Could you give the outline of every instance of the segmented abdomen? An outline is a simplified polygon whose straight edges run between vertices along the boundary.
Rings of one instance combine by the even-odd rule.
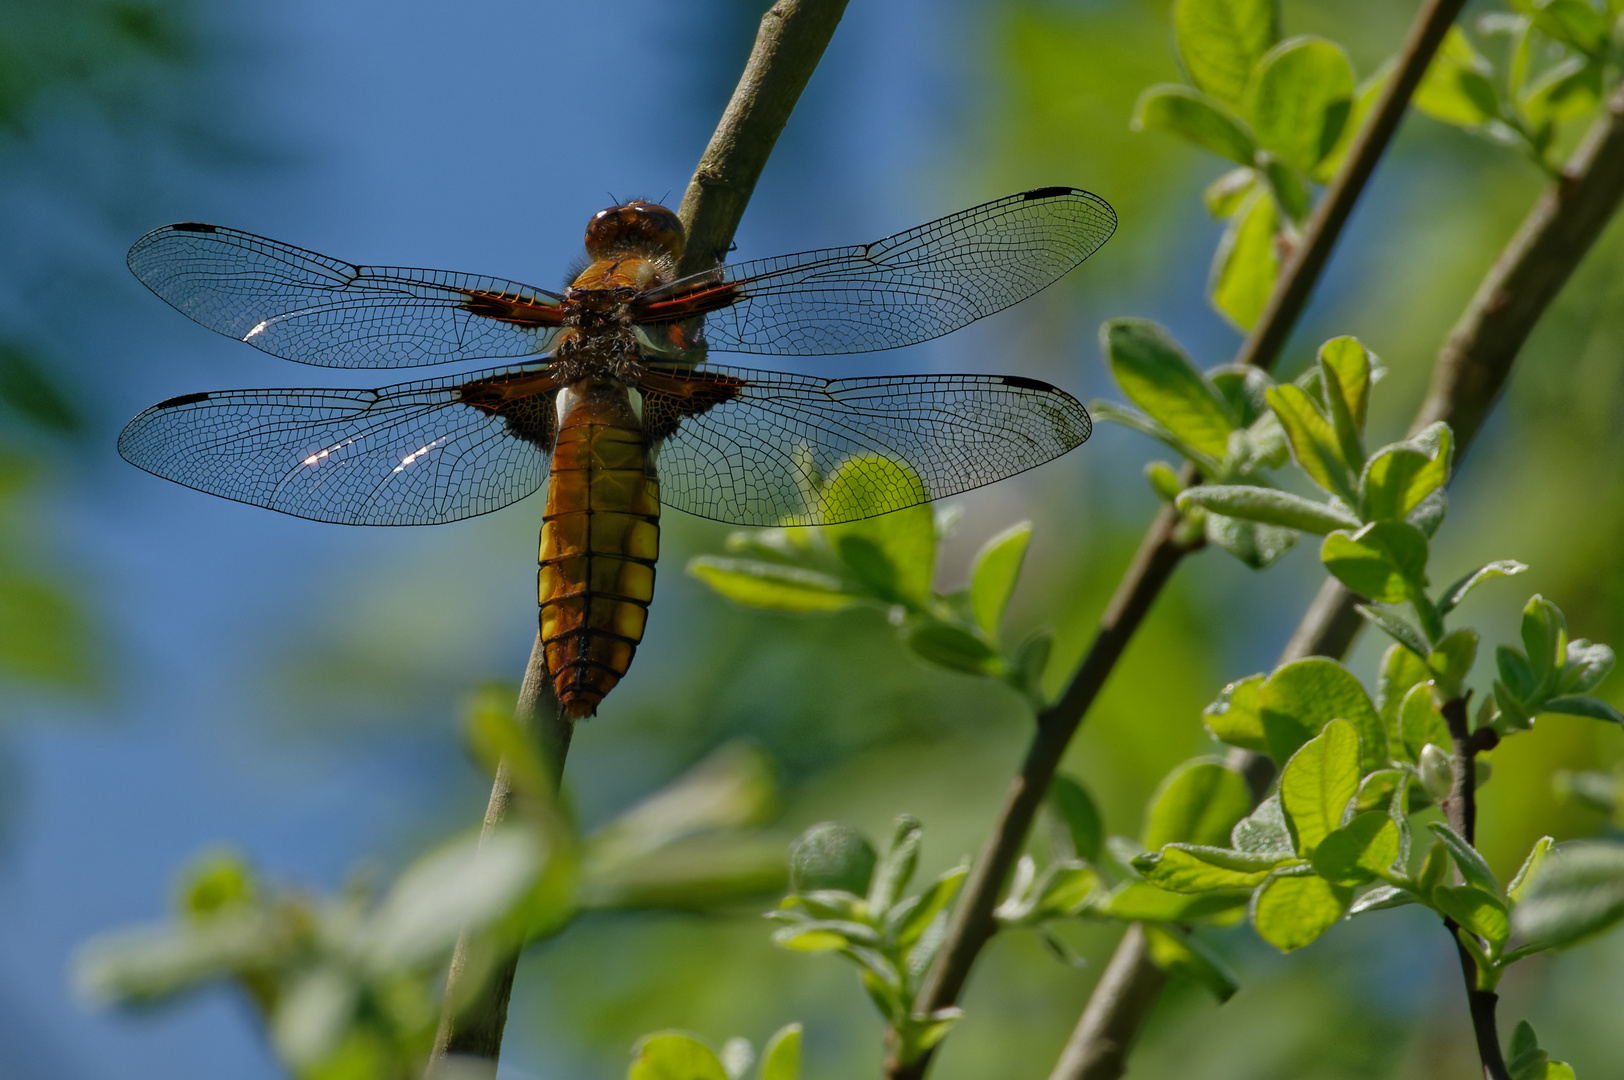
[[[571,717],[587,717],[626,672],[645,629],[647,609],[652,598],[658,545],[659,490],[641,425],[625,385],[608,379],[580,383],[563,392],[565,404],[560,418],[540,542],[538,586],[541,631],[548,669],[561,705]]]

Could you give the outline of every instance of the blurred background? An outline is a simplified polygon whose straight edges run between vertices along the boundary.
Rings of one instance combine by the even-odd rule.
[[[75,947],[101,931],[164,916],[177,867],[204,847],[236,846],[276,880],[331,891],[361,862],[392,868],[481,816],[489,783],[461,748],[456,704],[481,679],[519,677],[534,633],[535,498],[485,518],[429,529],[342,529],[213,499],[138,472],[114,452],[119,427],[147,404],[182,392],[252,386],[357,385],[357,374],[296,366],[206,332],[149,295],[122,266],[132,240],[176,219],[220,222],[355,261],[464,269],[558,288],[591,212],[633,196],[677,202],[750,48],[763,0],[513,5],[237,0],[0,1],[0,1073],[11,1080],[267,1079],[279,1075],[245,1004],[223,990],[151,1014],[100,1014],[75,999],[66,971]],[[1240,338],[1204,301],[1206,269],[1219,234],[1198,194],[1225,166],[1165,136],[1128,132],[1133,99],[1149,83],[1177,79],[1164,0],[856,0],[781,140],[736,238],[742,258],[866,240],[1014,190],[1063,183],[1101,193],[1120,213],[1118,236],[1079,271],[1033,301],[939,342],[895,353],[781,366],[810,373],[1003,371],[1047,379],[1084,398],[1112,394],[1095,337],[1105,317],[1143,315],[1167,324],[1203,366],[1227,361]],[[772,756],[784,787],[783,835],[838,817],[880,836],[903,810],[925,821],[927,872],[977,848],[1029,735],[1026,710],[1013,692],[916,662],[873,611],[799,620],[731,607],[681,573],[690,556],[720,550],[725,528],[671,513],[648,634],[631,675],[576,737],[566,783],[586,825],[606,819],[733,737],[753,738]],[[1512,638],[1520,604],[1536,589],[1561,605],[1576,636],[1623,641],[1624,226],[1614,223],[1525,349],[1506,398],[1462,468],[1432,577],[1439,582],[1492,557],[1530,562],[1528,576],[1475,592],[1466,612],[1492,641]],[[586,919],[525,956],[510,1016],[503,1078],[618,1077],[636,1037],[666,1026],[760,1041],[787,1021],[806,1023],[809,1077],[875,1075],[881,1026],[845,963],[778,951],[753,909],[736,915]],[[1134,1060],[1134,1076],[1340,1078],[1469,1075],[1474,1063],[1453,947],[1427,915],[1399,910],[1347,924],[1304,952],[1282,959],[1241,928],[1214,936],[1245,988],[1222,1009],[1193,988],[1166,994]],[[1412,115],[1362,203],[1281,369],[1292,375],[1328,335],[1357,334],[1390,368],[1371,409],[1375,444],[1401,434],[1423,390],[1437,345],[1542,183],[1526,161]],[[1225,682],[1269,667],[1320,581],[1312,543],[1261,576],[1212,551],[1181,568],[1065,763],[1095,792],[1113,832],[1137,834],[1138,808],[1170,766],[1208,747],[1199,712]],[[1156,504],[1139,468],[1159,451],[1142,437],[1103,425],[1087,446],[1039,470],[968,496],[939,581],[956,588],[976,547],[1018,518],[1037,528],[1013,615],[1017,630],[1058,629],[1051,679],[1069,670]],[[1003,936],[985,954],[939,1077],[1045,1076],[1117,932],[1076,926],[1066,935],[1091,968],[1068,969],[1025,934]],[[1624,733],[1553,715],[1494,762],[1479,838],[1498,870],[1512,869],[1535,837],[1594,833],[1602,819],[1552,796],[1553,768],[1605,768],[1624,755]],[[1575,953],[1525,962],[1502,987],[1506,1017],[1530,1017],[1546,1046],[1585,1076],[1617,1076],[1616,1004],[1624,993],[1624,934]],[[1413,3],[1286,0],[1285,33],[1320,32],[1347,45],[1362,78],[1397,48]],[[1368,676],[1378,647],[1364,640],[1351,661]]]

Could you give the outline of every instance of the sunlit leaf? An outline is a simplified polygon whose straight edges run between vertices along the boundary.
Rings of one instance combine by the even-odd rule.
[[[1501,887],[1482,855],[1446,822],[1429,822],[1428,827],[1442,843],[1467,884],[1473,885],[1492,895],[1502,895]]]
[[[1126,396],[1179,440],[1212,459],[1222,460],[1227,451],[1229,434],[1237,426],[1228,403],[1164,328],[1146,319],[1112,319],[1101,328],[1101,345],[1114,376]]]
[[[1175,0],[1172,13],[1176,47],[1185,69],[1196,86],[1227,102],[1239,104],[1256,63],[1279,39],[1279,14],[1276,0]]]
[[[1412,104],[1420,111],[1440,121],[1464,128],[1475,128],[1499,116],[1498,96],[1490,77],[1493,69],[1471,44],[1459,28],[1451,26],[1413,97]]]
[[[761,1058],[760,1080],[799,1080],[801,1069],[802,1024],[792,1023],[778,1030],[768,1041]]]
[[[1345,814],[1359,787],[1359,737],[1353,725],[1344,720],[1333,720],[1326,724],[1319,735],[1305,743],[1282,768],[1280,783],[1281,804],[1293,834],[1297,853],[1309,858],[1323,839],[1342,826]]]
[[[1047,797],[1048,803],[1065,826],[1074,852],[1079,858],[1092,862],[1097,861],[1100,855],[1104,832],[1102,820],[1093,800],[1082,785],[1065,774],[1057,774],[1051,782]]]
[[[1503,902],[1497,896],[1471,885],[1458,886],[1439,886],[1433,889],[1431,896],[1433,904],[1446,915],[1452,918],[1466,930],[1485,939],[1490,943],[1491,955],[1497,953],[1506,943],[1510,932],[1509,915]]]
[[[1294,459],[1316,484],[1350,504],[1356,502],[1347,462],[1343,459],[1341,446],[1331,423],[1306,391],[1294,384],[1283,384],[1268,391],[1268,401],[1285,431]]]
[[[1263,721],[1271,756],[1282,763],[1333,719],[1349,721],[1356,730],[1360,752],[1356,759],[1361,775],[1387,764],[1386,736],[1380,718],[1359,680],[1341,664],[1321,656],[1288,663],[1275,671],[1265,683],[1260,698]]]
[[[1358,529],[1359,523],[1352,515],[1330,504],[1318,502],[1276,489],[1250,485],[1203,485],[1189,488],[1180,493],[1176,502],[1181,511],[1187,512],[1195,506],[1230,517],[1320,535],[1339,529]]]
[[[1215,252],[1209,276],[1208,291],[1214,308],[1243,330],[1250,330],[1255,324],[1273,291],[1280,267],[1280,257],[1275,240],[1280,224],[1277,203],[1268,191],[1257,189],[1247,197],[1231,219]]]
[[[719,1058],[711,1048],[693,1036],[675,1031],[652,1034],[640,1041],[634,1049],[632,1063],[628,1072],[628,1080],[730,1080]]]
[[[861,598],[835,577],[800,567],[779,565],[752,560],[713,556],[697,556],[688,563],[687,572],[728,599],[749,606],[796,612],[826,612],[839,610],[860,602]]]
[[[1017,582],[1032,533],[1032,523],[1023,521],[1011,526],[987,541],[973,561],[969,586],[971,609],[978,625],[988,638],[996,641],[1006,606]]]
[[[1203,710],[1203,718],[1206,726],[1215,738],[1230,745],[1257,751],[1267,751],[1267,744],[1261,711],[1261,692],[1266,676],[1259,674],[1226,685],[1215,701]]]
[[[1175,134],[1242,165],[1251,165],[1256,149],[1255,140],[1242,121],[1222,102],[1198,90],[1178,84],[1162,84],[1147,88],[1140,96],[1135,106],[1131,125],[1134,130],[1160,130]]]
[[[1624,919],[1624,844],[1600,841],[1574,841],[1560,845],[1529,875],[1512,916],[1517,934],[1547,947],[1563,947],[1604,932]]]
[[[1170,844],[1158,850],[1144,853],[1133,859],[1133,866],[1143,874],[1145,881],[1160,888],[1179,893],[1197,893],[1231,890],[1249,891],[1263,881],[1283,860],[1278,856],[1243,852],[1212,846],[1181,844]]]
[[[1312,863],[1316,873],[1335,884],[1356,885],[1389,874],[1400,853],[1400,840],[1397,827],[1387,813],[1374,811],[1357,815],[1345,825],[1329,833],[1320,841],[1313,854]]]
[[[1220,845],[1227,841],[1235,824],[1246,815],[1251,806],[1250,794],[1243,778],[1236,772],[1215,761],[1195,761],[1179,766],[1165,778],[1152,797],[1146,817],[1142,843],[1145,848],[1154,849],[1176,842],[1204,845]]]
[[[1238,980],[1223,961],[1195,937],[1146,923],[1142,928],[1149,957],[1155,965],[1170,975],[1190,979],[1210,991],[1220,1003],[1228,1000],[1239,988]]]
[[[1251,916],[1254,927],[1262,938],[1284,953],[1309,945],[1339,920],[1347,910],[1351,899],[1352,889],[1335,885],[1316,875],[1283,871],[1270,878],[1254,893],[1251,905]]]
[[[1309,173],[1332,152],[1350,115],[1354,90],[1354,75],[1350,61],[1341,46],[1322,38],[1307,35],[1279,43],[1259,60],[1246,93],[1246,111],[1260,144],[1294,167]]]
[[[1402,522],[1378,521],[1365,526],[1353,533],[1338,531],[1327,536],[1321,548],[1321,559],[1328,571],[1352,591],[1380,603],[1400,603],[1421,596],[1427,582],[1425,571],[1428,555],[1428,540],[1413,526]]]

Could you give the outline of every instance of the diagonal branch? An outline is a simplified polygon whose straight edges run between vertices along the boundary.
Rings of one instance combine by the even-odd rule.
[[[1543,193],[1488,273],[1441,348],[1429,391],[1411,425],[1412,433],[1440,419],[1455,430],[1457,462],[1473,441],[1508,378],[1513,361],[1544,312],[1608,224],[1624,196],[1624,89],[1621,85],[1555,182]],[[1140,936],[1124,936],[1052,1075],[1050,1080],[1112,1080],[1121,1075],[1127,1047],[1143,1022],[1156,995],[1128,995],[1123,989],[1166,980],[1147,956]],[[1281,663],[1312,655],[1344,656],[1361,622],[1353,608],[1357,598],[1333,578],[1328,578],[1283,651]],[[1235,749],[1228,762],[1246,776],[1258,796],[1273,777],[1273,762],[1265,755]],[[1482,1001],[1473,998],[1474,1022]]]
[[[700,271],[721,260],[728,248],[761,172],[796,103],[842,17],[847,0],[779,0],[762,17],[754,47],[734,93],[686,191],[679,212],[688,240],[681,273]],[[458,942],[448,971],[444,1010],[430,1060],[430,1074],[448,1054],[483,1065],[457,1075],[494,1075],[518,960],[517,952],[495,963],[483,986],[471,986],[471,941],[466,937]],[[530,656],[516,709],[519,719],[535,733],[559,783],[573,732],[573,721],[555,706],[539,634]],[[483,824],[482,841],[504,820],[513,794],[505,765],[499,764]]]
[[[1139,624],[1185,554],[1201,546],[1178,537],[1176,512],[1168,507],[1157,516],[1108,607],[1094,641],[1061,698],[1038,715],[1037,731],[958,903],[940,954],[915,1007],[921,1017],[957,1003],[976,957],[995,932],[994,906],[1067,746]],[[1267,369],[1275,364],[1357,200],[1397,128],[1409,98],[1465,0],[1426,0],[1405,42],[1397,68],[1351,148],[1346,163],[1321,200],[1309,222],[1302,242],[1284,269],[1255,330],[1243,345],[1237,360]],[[924,1075],[932,1055],[927,1054],[916,1061],[889,1069],[893,1080],[916,1080]]]

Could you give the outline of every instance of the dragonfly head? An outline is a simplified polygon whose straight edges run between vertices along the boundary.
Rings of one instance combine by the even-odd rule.
[[[595,260],[634,250],[668,255],[673,259],[680,259],[684,246],[684,234],[682,224],[675,213],[662,205],[638,200],[623,205],[609,208],[596,213],[588,226],[585,239],[588,255]]]

